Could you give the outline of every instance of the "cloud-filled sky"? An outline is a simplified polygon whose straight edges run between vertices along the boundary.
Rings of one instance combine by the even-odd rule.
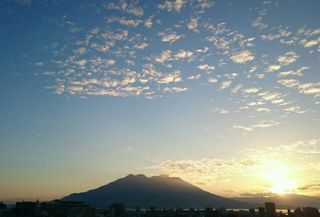
[[[5,0],[0,2],[0,95],[1,99],[0,114],[0,200],[11,201],[22,199],[51,199],[96,187],[131,173],[143,173],[147,175],[167,174],[180,177],[208,191],[226,196],[232,196],[277,193],[295,193],[320,196],[320,75],[319,71],[320,49],[320,3],[316,0],[243,0],[163,0],[155,1],[133,0],[108,1],[62,0],[49,1],[31,0]]]

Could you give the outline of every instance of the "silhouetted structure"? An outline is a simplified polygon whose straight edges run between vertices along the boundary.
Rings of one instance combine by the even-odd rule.
[[[155,207],[151,207],[148,209],[140,209],[140,207],[132,208],[127,209],[124,203],[112,203],[107,209],[97,209],[93,208],[88,205],[78,201],[64,201],[58,200],[46,203],[32,202],[20,202],[16,203],[16,207],[4,208],[6,209],[0,209],[0,217],[265,217],[269,216],[278,217],[320,217],[319,210],[313,207],[296,208],[293,214],[288,208],[287,213],[282,210],[276,213],[275,204],[271,202],[265,203],[265,207],[258,207],[258,209],[234,210],[228,210],[224,208],[216,208],[216,209],[208,207],[204,209],[184,209],[180,208],[172,209],[158,209]]]
[[[265,205],[266,213],[266,217],[275,217],[276,215],[276,208],[275,203],[271,202],[266,202]]]
[[[94,208],[90,207],[90,206],[78,201],[63,201],[57,200],[52,204],[48,204],[47,206],[47,210],[46,210],[49,217],[94,217],[95,215]]]
[[[259,217],[265,217],[265,207],[258,207],[258,213]]]
[[[317,208],[311,207],[304,207],[302,211],[303,211],[303,215],[306,217],[319,217],[319,212]]]
[[[16,216],[19,217],[35,217],[40,216],[40,203],[38,202],[17,202],[16,205]]]
[[[110,217],[125,217],[126,215],[126,208],[124,204],[120,203],[114,203],[109,206]]]
[[[2,202],[0,202],[0,210],[6,209],[6,204],[5,204]]]

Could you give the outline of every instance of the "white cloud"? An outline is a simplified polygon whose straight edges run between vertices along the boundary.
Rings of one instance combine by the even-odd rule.
[[[141,50],[149,46],[148,45],[146,42],[144,42],[140,44],[136,44],[134,47],[137,49],[140,49]]]
[[[263,17],[267,14],[267,10],[265,9],[261,9],[263,10],[258,11],[258,15],[254,20],[252,23],[252,26],[259,29],[264,29],[268,27],[268,25],[267,24],[263,22]]]
[[[112,17],[107,20],[109,22],[117,22],[122,25],[124,25],[128,27],[136,27],[142,23],[142,21],[137,19],[127,19],[123,17]]]
[[[301,107],[299,106],[293,106],[291,107],[286,108],[283,110],[287,113],[296,113],[301,114],[306,113],[306,110],[301,110]]]
[[[246,94],[251,94],[259,92],[259,88],[251,87],[253,88],[249,88],[243,89],[243,92]]]
[[[214,111],[212,112],[216,112],[222,114],[226,114],[230,112],[226,109],[224,108],[216,108],[212,110]]]
[[[179,87],[165,87],[163,91],[165,92],[174,93],[181,93],[187,91],[188,89],[184,87],[185,88]]]
[[[309,82],[311,83],[304,83],[299,85],[298,88],[300,93],[306,94],[310,94],[314,95],[318,97],[320,96],[320,82],[316,83]]]
[[[254,58],[254,56],[252,52],[248,50],[246,50],[236,53],[229,58],[231,58],[233,62],[240,64],[243,64],[249,61],[252,61]]]
[[[155,60],[155,61],[159,63],[164,63],[169,60],[171,60],[172,51],[170,50],[166,50],[162,52],[161,53],[153,59]]]
[[[87,60],[84,59],[80,60],[74,61],[74,65],[75,64],[81,67],[85,66],[87,64]]]
[[[181,8],[186,4],[186,0],[165,0],[164,4],[162,4],[158,5],[159,10],[160,9],[164,9],[170,12],[174,10],[178,12],[180,12]]]
[[[182,50],[180,50],[175,54],[175,58],[178,59],[191,59],[193,55],[193,52],[186,50],[180,49]]]
[[[139,17],[144,15],[144,11],[143,8],[139,7],[130,7],[132,8],[128,8],[127,10],[129,14],[132,14],[136,16],[140,16]]]
[[[201,74],[194,74],[196,75],[192,75],[187,78],[190,80],[198,80],[201,76]]]
[[[174,83],[182,81],[181,75],[180,71],[174,71],[174,72],[166,74],[165,73],[159,81],[158,79],[158,83],[163,83],[165,84],[174,82]]]
[[[163,42],[172,43],[182,38],[184,36],[180,35],[176,34],[178,33],[173,32],[171,33],[162,33],[158,34],[161,36],[161,39]]]
[[[197,31],[198,23],[198,19],[192,18],[188,24],[187,25],[188,29],[192,30],[193,31]]]
[[[223,90],[229,88],[231,86],[232,82],[231,80],[225,80],[227,81],[222,81],[220,84],[220,90]]]
[[[303,41],[302,39],[300,43],[303,44],[304,47],[307,48],[311,48],[318,45],[319,43],[320,45],[320,39],[309,40],[309,41],[305,39]]]
[[[148,28],[152,28],[153,24],[152,18],[149,18],[145,20],[144,25],[144,26]]]
[[[251,127],[239,125],[234,125],[233,127],[234,129],[238,129],[249,132],[254,130],[253,129],[252,127]]]
[[[278,80],[277,82],[284,86],[292,88],[299,85],[299,81],[295,79],[281,79],[283,80]]]
[[[268,128],[280,125],[280,123],[272,120],[268,121],[266,120],[262,120],[264,121],[259,121],[258,123],[250,125],[234,125],[233,127],[234,129],[238,129],[248,132],[250,132],[257,128]]]
[[[271,101],[271,103],[276,104],[282,103],[284,100],[283,101],[281,93],[273,91],[267,91],[265,92],[259,93],[258,95],[262,97],[263,100],[267,101]]]
[[[266,72],[271,72],[279,70],[281,67],[281,65],[269,65],[266,70]]]
[[[272,111],[268,108],[263,107],[261,108],[257,108],[256,111],[259,112],[268,112]]]
[[[287,52],[287,53],[283,55],[278,57],[277,60],[281,65],[288,65],[293,63],[296,62],[296,61],[299,57],[300,56],[296,53],[292,51],[291,51]]]
[[[288,71],[284,71],[279,73],[279,77],[294,76],[303,76],[306,70],[307,70],[311,67],[307,67],[306,66],[302,67],[295,71],[292,70]]]
[[[209,71],[209,72],[214,70],[215,68],[216,67],[206,64],[200,64],[202,65],[198,65],[197,68],[200,70]]]
[[[219,81],[215,78],[211,77],[207,79],[209,80],[207,81],[209,84],[216,83]]]

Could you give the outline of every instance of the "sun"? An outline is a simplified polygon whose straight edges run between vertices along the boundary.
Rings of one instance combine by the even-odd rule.
[[[265,171],[264,176],[265,180],[268,184],[268,191],[277,194],[285,194],[294,193],[298,186],[298,182],[292,175],[290,171],[290,167],[288,167],[285,163],[278,161],[271,161],[267,162],[267,166],[268,165]]]
[[[288,178],[282,177],[278,177],[277,179],[273,180],[271,180],[272,183],[270,188],[269,191],[276,194],[284,194],[293,193],[294,191],[297,187],[297,182],[294,180],[289,180]]]

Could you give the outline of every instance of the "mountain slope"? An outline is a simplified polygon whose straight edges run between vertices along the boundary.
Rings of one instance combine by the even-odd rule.
[[[127,207],[134,207],[139,206],[145,208],[152,206],[155,206],[161,208],[174,208],[178,207],[185,208],[203,208],[207,206],[214,207],[239,208],[243,208],[256,207],[249,203],[239,201],[218,196],[205,191],[191,184],[186,182],[179,178],[173,177],[161,176],[147,177],[143,175],[129,175],[125,177],[93,190],[81,193],[74,193],[62,199],[65,200],[78,200],[100,208],[108,207],[112,202],[120,202],[125,203]]]

